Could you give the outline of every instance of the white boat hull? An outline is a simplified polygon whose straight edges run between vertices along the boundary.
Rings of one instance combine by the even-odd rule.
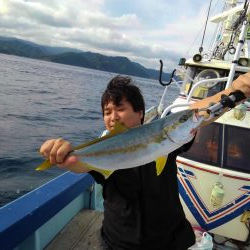
[[[178,157],[177,162],[178,169],[179,189],[182,204],[187,218],[191,223],[193,225],[199,225],[205,230],[215,234],[242,241],[246,240],[248,235],[248,231],[245,223],[241,222],[241,218],[244,211],[250,209],[250,174],[243,173],[219,168],[200,163],[180,157]],[[211,205],[210,200],[213,184],[219,181],[223,183],[225,194],[220,207],[215,208]]]

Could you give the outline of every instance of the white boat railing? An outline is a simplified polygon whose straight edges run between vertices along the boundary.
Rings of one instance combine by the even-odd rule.
[[[169,85],[168,84],[165,88],[163,93],[159,104],[157,108],[157,111],[160,116],[163,112],[164,104],[163,104],[166,94],[167,94]],[[179,89],[181,92],[180,84],[184,83],[182,82],[184,81],[176,81],[173,77],[172,80],[176,85]],[[176,71],[178,71],[182,74],[184,75],[185,73],[186,72],[179,69],[176,69]],[[192,81],[194,80],[190,77],[188,78]]]
[[[163,102],[168,91],[168,87],[170,86],[166,86],[163,93],[159,104],[157,108],[157,112],[158,114],[162,114],[164,106]]]
[[[168,106],[164,111],[161,116],[161,118],[165,116],[174,108],[183,107],[187,107],[191,105],[191,103],[182,103],[178,104],[173,104]]]
[[[224,78],[219,78],[205,79],[198,82],[194,84],[188,96],[187,95],[187,100],[185,101],[190,102],[191,99],[193,94],[197,87],[198,87],[203,84],[210,83],[216,81],[216,85],[219,82],[227,81],[228,79],[228,77],[222,77]]]
[[[224,77],[222,78],[218,78],[208,79],[202,80],[194,84],[185,102],[185,103],[174,104],[170,105],[164,109],[164,110],[161,115],[161,117],[163,117],[167,115],[173,108],[184,107],[190,106],[191,102],[191,99],[194,92],[200,85],[213,82],[216,81],[217,83],[219,82],[223,82],[227,81],[228,77]],[[165,96],[167,94],[168,86],[167,86],[164,91],[160,104],[162,104]],[[158,107],[158,112],[160,111]]]

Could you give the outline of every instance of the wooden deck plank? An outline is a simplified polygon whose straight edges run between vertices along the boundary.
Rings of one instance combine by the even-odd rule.
[[[100,249],[100,239],[99,241],[100,234],[100,230],[102,223],[103,217],[103,213],[98,211],[92,210],[83,209],[75,216],[57,236],[45,249],[48,250],[76,250],[80,249],[89,250],[96,250]]]

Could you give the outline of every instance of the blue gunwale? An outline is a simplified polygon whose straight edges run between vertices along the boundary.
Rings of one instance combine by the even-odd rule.
[[[0,249],[11,249],[17,246],[38,229],[78,196],[89,188],[94,182],[93,178],[88,174],[75,174],[67,172],[14,201],[0,208]],[[90,206],[90,201],[88,203]]]

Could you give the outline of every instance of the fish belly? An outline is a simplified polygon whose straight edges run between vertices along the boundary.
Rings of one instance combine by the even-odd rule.
[[[114,153],[110,152],[110,153],[105,155],[99,156],[98,155],[89,157],[83,156],[81,157],[81,161],[99,169],[111,169],[109,170],[125,169],[140,166],[146,164],[155,160],[159,157],[167,155],[179,147],[180,145],[168,140],[161,143],[152,143],[146,146],[145,148],[133,151],[127,152]]]

